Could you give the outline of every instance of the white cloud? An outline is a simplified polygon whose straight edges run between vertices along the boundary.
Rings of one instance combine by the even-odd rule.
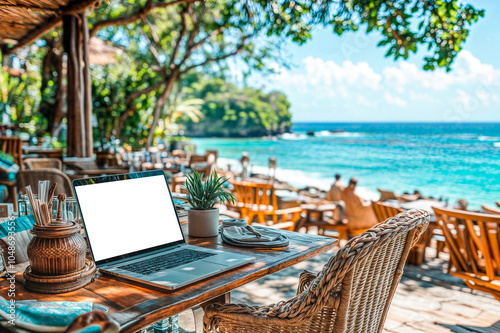
[[[415,118],[428,117],[440,117],[444,110],[458,104],[460,107],[473,108],[480,106],[489,106],[493,103],[499,103],[500,85],[500,70],[489,64],[483,63],[470,52],[465,50],[457,56],[451,72],[440,69],[433,71],[425,71],[411,62],[399,62],[395,65],[376,71],[366,62],[354,63],[348,60],[341,63],[316,57],[305,57],[300,67],[294,70],[283,69],[271,78],[270,86],[277,87],[285,91],[291,98],[293,108],[293,101],[300,98],[334,110],[339,114],[344,110],[349,113],[358,110],[376,110],[383,111],[404,108],[409,112],[413,112]]]
[[[399,97],[393,95],[387,91],[386,91],[384,95],[384,98],[387,103],[401,107],[405,107],[408,105],[406,101]]]

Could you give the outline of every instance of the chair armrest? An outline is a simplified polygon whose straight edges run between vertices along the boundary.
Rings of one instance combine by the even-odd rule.
[[[297,295],[301,293],[308,288],[313,280],[317,277],[316,273],[309,271],[306,270],[302,271],[299,277],[299,282],[297,290]]]
[[[299,207],[290,207],[292,208],[279,209],[273,212],[275,213],[272,214],[280,215],[296,213],[299,213],[303,211],[303,209]]]

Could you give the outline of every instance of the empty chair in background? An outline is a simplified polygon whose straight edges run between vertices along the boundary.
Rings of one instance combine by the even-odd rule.
[[[481,206],[484,212],[488,214],[496,214],[500,215],[500,209],[495,208],[486,206],[484,205]]]
[[[469,288],[489,293],[500,301],[500,215],[474,213],[457,210],[453,210],[433,207],[437,220],[437,222],[442,231],[448,248],[450,252],[450,265],[449,273],[462,279]]]
[[[24,162],[27,167],[28,170],[46,169],[50,168],[51,169],[57,169],[62,171],[62,162],[60,159],[54,158],[29,158],[24,161]]]
[[[29,185],[36,191],[38,187],[38,181],[43,180],[49,180],[51,184],[55,182],[58,184],[56,189],[55,194],[63,193],[70,197],[74,196],[70,178],[66,174],[61,171],[57,169],[38,169],[36,170],[25,170],[18,172],[17,177],[17,182],[18,190],[20,194],[26,194],[25,187]]]
[[[13,157],[13,162],[19,166],[20,170],[24,169],[22,154],[22,140],[18,137],[14,137],[0,136],[0,151],[7,153]]]

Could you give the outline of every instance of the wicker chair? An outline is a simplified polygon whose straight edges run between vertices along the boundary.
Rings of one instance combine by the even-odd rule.
[[[297,296],[289,300],[268,306],[249,306],[241,304],[213,304],[206,307],[204,319],[204,332],[285,333],[354,332],[359,333],[381,332],[394,294],[402,274],[405,261],[409,251],[429,223],[429,213],[422,210],[411,210],[378,224],[366,232],[348,242],[324,267],[318,274],[303,272],[300,277]]]
[[[450,251],[450,260],[451,266],[449,270],[450,274],[462,279],[469,288],[478,290],[489,293],[500,302],[500,216],[437,208],[432,207],[436,214],[439,227],[442,229],[446,243]]]
[[[497,204],[496,205],[499,207],[500,207],[500,201],[495,203]]]
[[[38,186],[38,180],[50,180],[52,184],[55,182],[58,184],[56,189],[55,194],[63,193],[70,197],[74,196],[71,181],[67,175],[60,170],[56,169],[46,168],[48,169],[27,170],[19,171],[17,175],[17,182],[18,190],[20,194],[24,194],[26,186],[30,185],[36,194]]]
[[[52,168],[60,170],[62,170],[62,162],[60,159],[54,158],[29,158],[24,161],[24,162],[27,167],[28,170],[32,170],[43,169]]]
[[[484,212],[488,214],[500,214],[500,209],[495,208],[486,206],[484,205],[481,206]]]

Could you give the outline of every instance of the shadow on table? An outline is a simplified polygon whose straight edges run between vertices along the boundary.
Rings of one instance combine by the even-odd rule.
[[[451,332],[462,333],[499,333],[500,331],[500,320],[488,327],[471,326],[463,325],[453,325],[440,323],[436,322],[437,325],[450,329]]]

